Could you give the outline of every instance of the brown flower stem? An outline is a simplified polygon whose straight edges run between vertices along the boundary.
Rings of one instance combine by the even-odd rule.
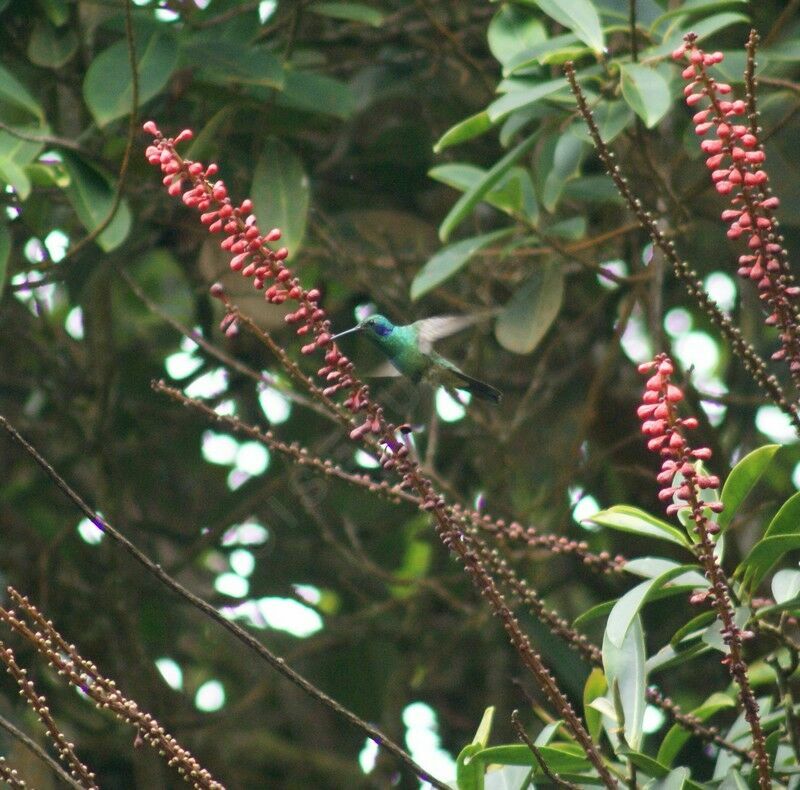
[[[766,751],[765,739],[761,725],[758,704],[749,681],[747,665],[742,657],[742,645],[741,630],[736,624],[727,580],[714,554],[714,545],[707,528],[707,520],[703,512],[704,508],[693,486],[689,501],[692,511],[692,515],[700,540],[698,557],[704,567],[712,589],[713,603],[723,627],[723,639],[731,652],[726,660],[730,674],[739,687],[739,697],[751,731],[755,761],[761,790],[769,790],[772,786],[769,761]]]
[[[20,689],[20,693],[26,700],[43,724],[57,751],[60,759],[69,766],[71,775],[77,780],[81,787],[93,790],[99,790],[94,775],[80,760],[75,753],[73,744],[69,742],[60,730],[52,716],[46,703],[46,698],[37,694],[33,682],[28,679],[26,670],[22,668],[17,664],[13,651],[0,640],[0,659],[6,666],[7,672],[13,677]]]
[[[0,414],[0,425],[17,444],[22,447],[76,507],[141,566],[167,587],[230,633],[278,672],[315,699],[344,718],[382,747],[391,753],[416,775],[439,790],[448,790],[447,786],[432,776],[419,765],[397,744],[380,730],[362,719],[321,690],[289,666],[284,659],[275,654],[239,625],[220,614],[216,608],[186,588],[164,571],[160,565],[154,562],[120,532],[89,507],[76,491],[72,488],[31,444],[25,440],[4,416]]]
[[[696,273],[677,254],[674,243],[666,238],[640,200],[634,196],[626,180],[615,163],[613,154],[603,140],[585,97],[577,81],[573,64],[569,62],[564,67],[566,76],[577,103],[578,108],[586,124],[598,155],[621,195],[655,244],[670,263],[675,275],[720,331],[753,379],[769,397],[790,419],[796,429],[800,434],[800,413],[796,404],[789,401],[774,375],[768,374],[766,363],[744,338],[741,332],[706,293]]]
[[[6,732],[21,743],[41,760],[48,765],[63,783],[71,787],[80,789],[83,786],[77,782],[37,743],[4,717],[0,716],[0,728],[4,729]]]
[[[540,751],[527,734],[520,720],[518,711],[514,710],[511,715],[512,724],[519,739],[529,748],[545,776],[557,787],[566,788],[566,790],[578,790],[578,786],[571,782],[563,779],[549,768]]]
[[[10,787],[16,790],[25,790],[27,786],[26,782],[21,779],[16,769],[11,768],[4,757],[0,756],[0,779]]]

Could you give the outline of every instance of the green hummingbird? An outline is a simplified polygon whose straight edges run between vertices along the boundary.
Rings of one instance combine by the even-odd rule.
[[[354,332],[362,332],[387,357],[393,368],[416,384],[423,382],[436,386],[444,386],[447,390],[462,389],[481,399],[496,402],[500,401],[502,393],[490,385],[467,375],[451,362],[433,350],[434,341],[460,330],[475,321],[471,317],[447,316],[424,319],[408,325],[396,326],[382,314],[372,314],[354,327],[334,336],[334,340]]]

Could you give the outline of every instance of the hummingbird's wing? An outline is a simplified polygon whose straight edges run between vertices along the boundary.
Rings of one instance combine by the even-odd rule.
[[[486,311],[469,315],[455,315],[431,317],[414,322],[412,325],[417,334],[419,348],[424,353],[429,353],[432,349],[434,343],[442,338],[447,337],[483,320],[492,315],[494,311]]]
[[[388,361],[387,361],[380,364],[371,370],[366,375],[367,378],[376,378],[399,377],[402,375],[398,369]]]

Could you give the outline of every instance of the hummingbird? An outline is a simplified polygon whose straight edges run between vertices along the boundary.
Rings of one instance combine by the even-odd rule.
[[[467,375],[454,364],[433,350],[433,342],[473,323],[474,319],[457,316],[445,316],[423,319],[408,325],[396,325],[383,315],[373,314],[363,320],[357,325],[334,336],[334,340],[355,332],[362,332],[388,359],[394,369],[411,380],[415,384],[422,382],[436,386],[444,386],[451,394],[454,389],[466,390],[476,397],[497,403],[503,394],[491,385]]]

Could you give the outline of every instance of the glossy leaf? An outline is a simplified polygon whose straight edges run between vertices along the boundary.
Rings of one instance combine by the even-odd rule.
[[[696,566],[684,565],[671,568],[658,576],[641,583],[623,595],[616,603],[609,616],[605,631],[608,640],[618,648],[622,647],[625,637],[634,619],[650,599],[654,593],[685,572],[694,570]],[[702,587],[707,584],[703,578]]]
[[[481,744],[473,743],[464,747],[459,754],[456,761],[456,779],[459,790],[483,790],[484,786],[484,767],[482,763],[474,759],[474,756],[484,748]]]
[[[686,646],[681,645],[677,646],[667,645],[662,648],[647,660],[646,665],[648,675],[658,671],[663,671],[685,663],[690,660],[711,650],[711,647],[701,641],[698,641]]]
[[[531,150],[537,139],[537,134],[533,134],[510,151],[485,173],[483,177],[466,192],[461,197],[452,208],[441,224],[439,231],[440,238],[443,242],[447,240],[454,229],[470,214],[473,209],[516,163],[523,156]]]
[[[589,0],[534,0],[541,10],[553,19],[571,31],[597,54],[601,53],[605,48],[605,40],[598,13],[593,3]]]
[[[714,620],[704,632],[701,638],[702,642],[719,651],[726,654],[730,652],[722,634],[723,626],[721,620]],[[745,628],[750,616],[750,611],[748,607],[741,606],[734,609],[734,622],[740,628]]]
[[[623,97],[630,107],[642,120],[647,128],[652,128],[666,115],[672,103],[672,99],[667,81],[655,68],[637,63],[628,63],[621,66],[621,85]]]
[[[691,736],[690,732],[680,725],[675,724],[670,729],[660,745],[657,757],[658,762],[670,768],[675,759]],[[736,701],[727,695],[720,693],[714,693],[701,705],[688,712],[693,716],[704,722],[711,718],[714,714],[721,710],[736,707]]]
[[[275,97],[276,104],[307,112],[323,114],[338,118],[345,119],[351,116],[356,106],[355,94],[346,83],[322,74],[288,70],[285,75],[281,92]]]
[[[22,202],[28,199],[31,191],[31,182],[24,168],[12,159],[4,157],[0,158],[0,182],[3,182],[12,187]]]
[[[724,484],[721,495],[721,500],[724,505],[724,510],[719,514],[717,522],[721,530],[727,529],[741,504],[771,464],[781,445],[771,444],[760,447],[751,452],[739,461],[730,472]]]
[[[670,640],[670,645],[677,647],[682,642],[686,640],[700,638],[705,630],[716,618],[716,614],[712,611],[706,611],[692,618],[678,629],[676,631]]]
[[[0,297],[2,297],[3,291],[8,274],[8,267],[12,246],[12,237],[6,222],[0,222]]]
[[[281,244],[289,249],[290,254],[295,254],[301,245],[305,234],[310,196],[310,184],[301,161],[286,144],[276,138],[268,138],[263,147],[254,172],[251,194],[260,225],[267,228],[278,227],[282,232]]]
[[[746,558],[739,566],[736,571],[736,575],[742,578],[743,587],[752,593],[774,565],[788,552],[800,548],[800,532],[781,534],[764,538],[755,545]]]
[[[537,773],[541,774],[540,766],[530,749],[525,744],[512,744],[485,748],[477,753],[473,759],[481,762],[485,765],[493,764],[508,765],[524,765],[533,767]],[[564,771],[579,773],[589,770],[590,764],[586,758],[580,754],[567,750],[568,747],[548,746],[543,746],[539,748],[542,757],[552,772],[560,773]]]
[[[642,557],[629,560],[624,564],[623,569],[627,572],[646,578],[654,578],[680,566],[677,562],[658,557]],[[685,566],[690,570],[679,575],[674,582],[685,585],[694,584],[701,586],[708,584],[699,566],[695,565]]]
[[[34,63],[43,67],[55,69],[65,65],[76,53],[78,46],[78,39],[74,31],[70,27],[60,30],[42,19],[37,19],[33,27],[29,41],[27,51],[28,58]]]
[[[614,599],[598,604],[581,613],[573,622],[573,627],[580,628],[593,620],[609,615],[620,599]],[[692,591],[697,588],[698,584],[680,584],[676,583],[656,590],[648,597],[648,601],[683,595],[686,596]]]
[[[486,111],[482,111],[459,122],[452,127],[440,137],[433,147],[434,152],[438,153],[447,148],[474,138],[483,134],[494,126]]]
[[[589,522],[623,531],[664,540],[686,547],[690,545],[684,533],[671,525],[635,507],[624,505],[618,505],[602,511],[584,520]]]
[[[776,573],[772,579],[771,586],[774,600],[778,605],[795,599],[800,595],[800,570],[784,569]]]
[[[641,618],[637,615],[627,633],[621,647],[615,645],[604,635],[602,649],[604,670],[610,691],[617,687],[624,716],[624,730],[626,743],[633,748],[639,748],[643,735],[643,722],[646,705],[646,675],[644,635],[641,623]]]
[[[524,168],[515,165],[500,179],[492,189],[483,196],[482,201],[529,225],[536,225],[538,218],[538,208],[530,175]],[[476,186],[485,175],[486,171],[473,165],[456,163],[438,166],[429,171],[429,176],[461,191],[466,192]]]
[[[564,292],[564,279],[563,268],[559,261],[549,261],[536,266],[531,277],[519,287],[502,311],[495,326],[495,335],[501,346],[516,354],[528,354],[534,350],[552,325],[561,309]]]
[[[84,98],[98,125],[102,127],[117,119],[130,114],[132,103],[132,77],[127,41],[121,40],[99,54],[89,66],[83,85]],[[152,31],[136,39],[136,56],[138,80],[138,103],[140,107],[161,92],[169,80],[178,62],[178,50],[174,37],[162,31]]]
[[[499,9],[490,22],[487,35],[489,48],[493,55],[501,64],[505,64],[516,57],[520,52],[525,51],[547,39],[547,34],[542,21],[528,11],[512,4],[505,4]]]
[[[315,2],[309,6],[308,10],[315,13],[337,19],[361,23],[374,27],[379,27],[383,22],[385,14],[370,6],[362,3],[348,2]]]
[[[69,184],[65,189],[65,193],[80,220],[88,231],[93,231],[105,221],[113,205],[116,185],[115,179],[84,160],[74,152],[62,152],[64,166],[70,178]],[[123,197],[111,222],[97,237],[96,242],[104,251],[109,252],[122,244],[129,234],[132,220],[127,201]]]
[[[556,209],[567,182],[571,179],[579,175],[582,160],[589,150],[589,145],[575,135],[567,133],[557,136],[552,152],[552,159],[548,162],[549,166],[541,190],[541,201],[547,211],[552,212]]]
[[[583,703],[584,715],[589,733],[595,743],[598,742],[602,728],[602,717],[601,713],[592,707],[591,703],[596,699],[605,695],[607,691],[608,685],[604,673],[599,667],[594,667],[590,673],[583,690]]]
[[[236,85],[250,86],[259,88],[283,89],[287,78],[280,60],[275,54],[265,47],[242,47],[240,44],[228,41],[210,40],[204,37],[199,37],[192,40],[183,47],[184,59],[199,66],[196,76],[201,81],[223,86]]]
[[[514,232],[514,228],[508,228],[459,241],[443,248],[427,261],[423,267],[417,274],[411,284],[410,295],[412,300],[418,299],[454,275],[467,264],[476,253],[494,242],[507,237]]]
[[[25,86],[9,71],[4,67],[0,65],[0,102],[4,102],[25,111],[39,120],[44,121],[44,111]]]
[[[571,33],[567,33],[548,38],[526,49],[521,51],[504,63],[503,75],[507,77],[513,74],[522,73],[545,64],[552,53],[557,51],[569,49],[582,48],[577,37]]]
[[[500,120],[512,112],[533,104],[545,98],[565,89],[564,79],[556,79],[535,84],[528,88],[510,91],[490,104],[487,109],[489,119],[494,123]]]

